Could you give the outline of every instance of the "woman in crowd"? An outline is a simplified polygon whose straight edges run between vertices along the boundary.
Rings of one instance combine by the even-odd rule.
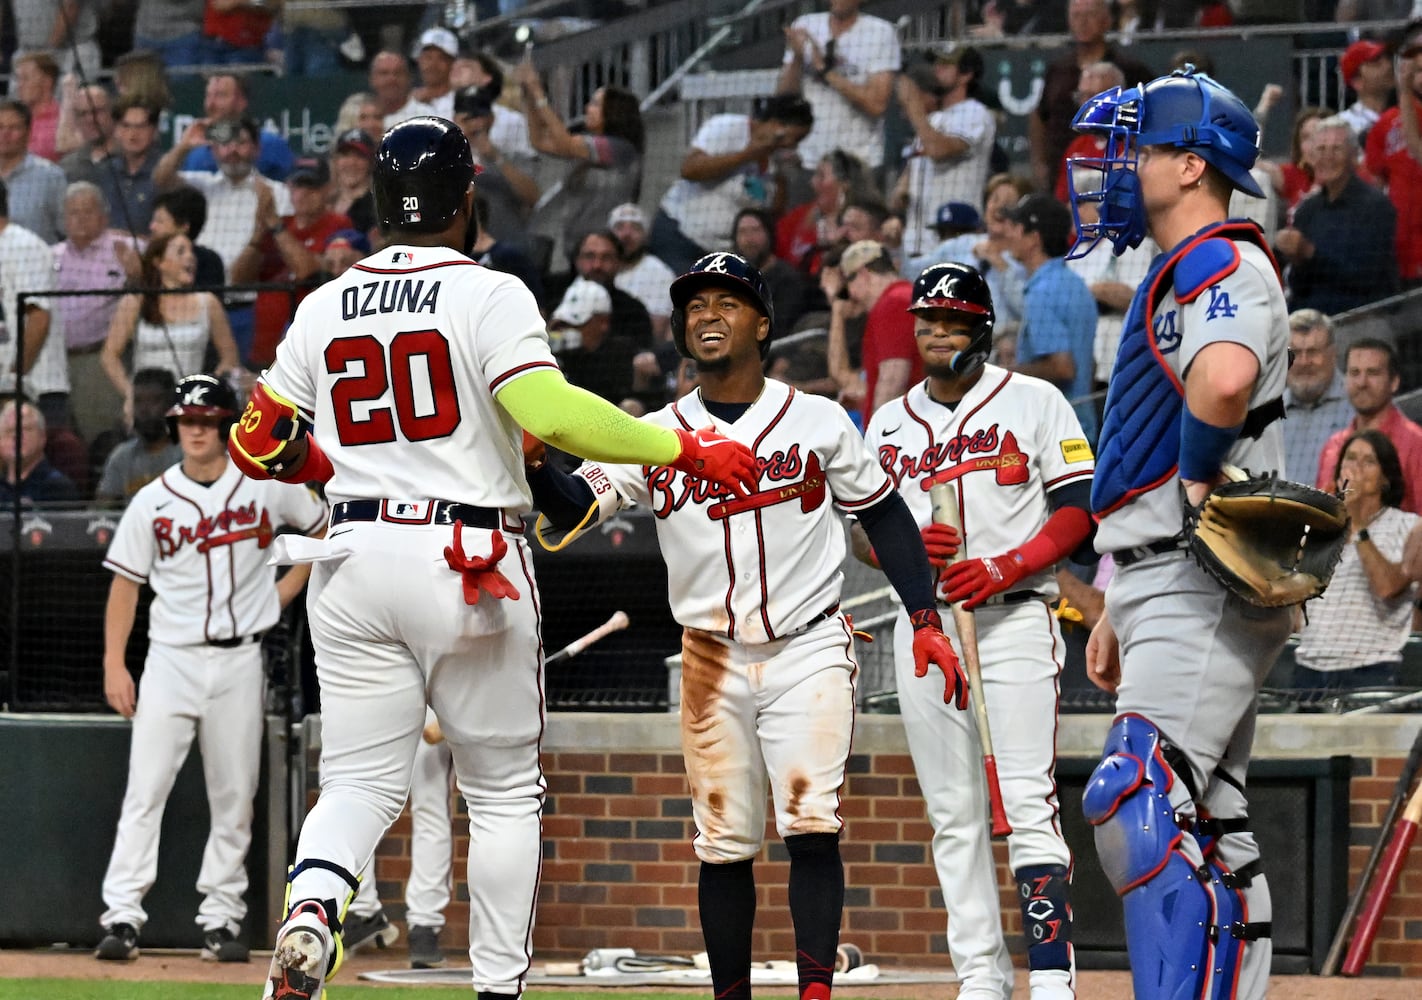
[[[1319,122],[1334,113],[1329,110],[1319,107],[1305,107],[1296,114],[1293,126],[1289,161],[1280,165],[1282,184],[1278,191],[1289,212],[1314,188],[1313,168],[1309,160],[1309,144]]]
[[[526,59],[514,69],[514,80],[521,87],[532,146],[539,152],[573,161],[572,169],[563,182],[565,213],[561,231],[563,250],[568,253],[587,234],[604,227],[611,210],[622,203],[639,201],[645,138],[645,131],[638,98],[627,90],[612,85],[598,89],[587,103],[584,114],[584,133],[573,134],[550,105],[536,67]]]
[[[1296,653],[1295,686],[1302,689],[1335,691],[1395,685],[1409,631],[1417,592],[1415,579],[1404,568],[1404,552],[1410,536],[1422,532],[1422,518],[1399,509],[1406,489],[1402,468],[1395,446],[1380,430],[1367,428],[1348,437],[1335,470],[1352,524],[1352,542],[1346,547],[1327,591],[1321,599],[1310,603]]]
[[[821,158],[811,179],[812,200],[790,208],[777,224],[775,253],[778,257],[807,275],[818,275],[823,251],[836,242],[839,212],[846,203],[866,197],[878,197],[870,171],[861,158],[835,148]]]
[[[1029,181],[1015,175],[1003,173],[990,178],[985,186],[984,205],[984,237],[975,245],[973,263],[987,279],[997,316],[994,328],[994,338],[999,352],[1005,352],[1015,344],[1015,335],[1022,318],[1024,289],[1027,276],[1024,266],[1007,250],[1007,220],[1004,213],[1034,189]],[[1012,358],[1005,353],[1000,353],[995,363],[1010,367]]]
[[[106,374],[125,401],[126,415],[130,413],[132,392],[130,372],[152,367],[171,371],[175,380],[208,369],[205,361],[209,343],[216,349],[218,376],[240,371],[238,350],[220,301],[211,292],[191,290],[197,262],[190,239],[181,233],[158,236],[149,243],[141,257],[142,291],[124,296],[117,307],[99,360]],[[123,354],[132,345],[131,363],[126,367]]]

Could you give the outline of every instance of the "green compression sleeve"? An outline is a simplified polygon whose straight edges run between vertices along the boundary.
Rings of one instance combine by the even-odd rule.
[[[624,464],[668,465],[681,454],[681,444],[673,431],[638,420],[599,397],[566,381],[561,372],[541,369],[522,376],[510,382],[498,391],[497,400],[522,427],[536,437],[564,451],[596,461]]]

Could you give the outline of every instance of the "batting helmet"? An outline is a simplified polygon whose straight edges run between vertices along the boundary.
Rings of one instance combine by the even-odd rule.
[[[716,286],[730,288],[746,293],[761,314],[770,321],[771,329],[769,335],[759,344],[762,358],[768,354],[770,342],[774,335],[774,315],[771,294],[762,272],[742,256],[729,252],[715,252],[701,257],[671,283],[670,292],[673,307],[670,318],[670,325],[676,347],[681,356],[690,358],[685,339],[685,307],[692,297],[703,288]]]
[[[1078,186],[1074,175],[1070,187],[1079,240],[1069,257],[1083,256],[1100,238],[1110,238],[1118,254],[1141,243],[1147,230],[1144,206],[1135,172],[1141,147],[1164,145],[1196,154],[1226,178],[1237,189],[1257,198],[1264,194],[1250,173],[1258,158],[1260,129],[1251,111],[1235,94],[1189,64],[1169,75],[1129,89],[1114,87],[1086,101],[1072,123],[1077,131],[1103,137],[1107,144],[1102,156],[1074,158],[1068,163],[1069,175],[1085,169],[1099,175]],[[1083,222],[1077,210],[1081,201],[1100,204],[1099,222]]]
[[[948,310],[972,317],[969,347],[953,356],[950,364],[955,374],[961,377],[972,374],[986,362],[991,350],[995,316],[990,288],[981,273],[967,264],[956,262],[943,262],[926,267],[914,281],[909,311],[919,315],[932,310]]]
[[[225,380],[206,374],[196,374],[187,376],[178,382],[174,390],[174,401],[165,414],[169,437],[174,443],[178,443],[178,419],[183,415],[217,416],[224,418],[219,427],[220,435],[225,439],[239,412],[237,397],[234,391]]]
[[[457,125],[436,116],[420,116],[397,123],[382,138],[374,160],[371,183],[377,217],[382,229],[428,232],[439,232],[447,228],[457,215],[477,172],[468,140]]]

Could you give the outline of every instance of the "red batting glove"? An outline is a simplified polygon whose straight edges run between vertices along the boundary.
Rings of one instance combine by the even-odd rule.
[[[930,564],[941,570],[959,550],[962,540],[960,533],[952,525],[935,523],[924,527],[920,532],[927,552]]]
[[[490,556],[486,557],[471,557],[464,552],[462,544],[462,522],[456,520],[454,527],[453,544],[444,549],[444,557],[449,568],[461,574],[464,600],[469,606],[477,605],[482,591],[488,593],[493,599],[519,598],[519,591],[497,568],[509,548],[501,533],[496,530],[492,532]]]
[[[980,606],[992,596],[1009,590],[1027,575],[1028,567],[1022,553],[1015,548],[993,558],[971,559],[949,565],[940,576],[940,598],[950,603],[962,601],[964,609],[971,610]]]
[[[675,432],[681,444],[681,454],[669,465],[677,470],[730,489],[741,496],[746,496],[755,490],[758,482],[758,470],[755,457],[748,447],[721,435],[708,428],[700,428],[694,431],[677,428]]]
[[[926,609],[909,616],[914,628],[912,648],[915,665],[915,677],[927,676],[929,663],[936,664],[945,676],[944,704],[953,704],[960,710],[965,710],[969,702],[969,685],[958,658],[942,629],[941,618],[935,609]]]

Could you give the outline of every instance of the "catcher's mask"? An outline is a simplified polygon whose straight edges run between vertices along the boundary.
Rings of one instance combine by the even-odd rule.
[[[774,314],[770,290],[761,271],[742,256],[728,252],[715,252],[701,257],[671,283],[670,292],[672,307],[670,326],[676,348],[683,357],[692,358],[686,346],[685,323],[685,307],[692,297],[703,288],[715,286],[731,288],[748,295],[758,311],[770,321],[770,333],[759,343],[762,360],[768,355],[770,343],[774,336]]]
[[[956,376],[963,377],[973,374],[985,364],[991,351],[995,316],[991,292],[985,279],[974,267],[958,262],[943,262],[926,267],[914,281],[909,311],[918,315],[926,315],[936,310],[946,310],[965,315],[972,324],[969,347],[951,357],[950,366]]]
[[[1136,172],[1141,147],[1164,145],[1196,154],[1221,173],[1237,189],[1257,198],[1264,194],[1250,173],[1259,155],[1259,127],[1252,113],[1235,94],[1189,64],[1171,74],[1132,88],[1115,87],[1086,100],[1072,121],[1075,131],[1105,138],[1106,147],[1101,156],[1071,158],[1067,164],[1072,207],[1078,238],[1067,258],[1083,257],[1103,238],[1111,240],[1117,255],[1141,244],[1148,225]],[[1079,213],[1082,202],[1099,205],[1099,220],[1086,223]],[[1089,172],[1078,186],[1078,174]]]

